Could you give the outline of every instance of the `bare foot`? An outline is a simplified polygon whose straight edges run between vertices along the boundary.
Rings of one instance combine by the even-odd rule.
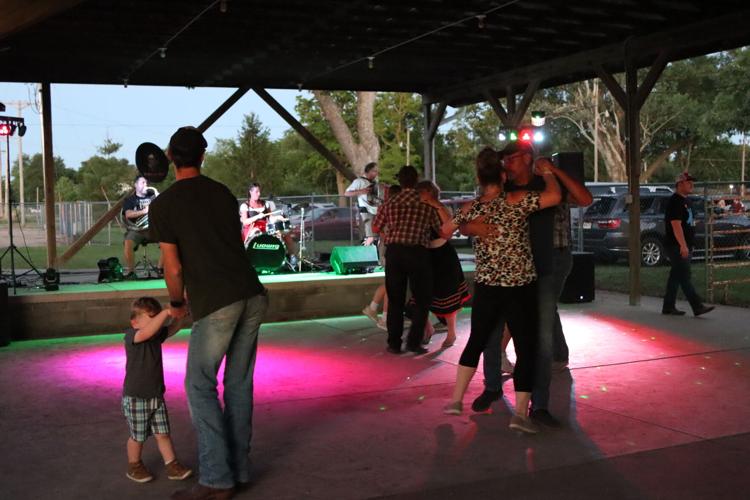
[[[450,347],[454,345],[456,341],[456,337],[455,335],[453,336],[448,336],[444,341],[442,344],[442,348],[446,348]]]

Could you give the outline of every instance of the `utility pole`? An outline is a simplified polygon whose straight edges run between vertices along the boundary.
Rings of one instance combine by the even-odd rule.
[[[599,111],[598,107],[599,101],[599,94],[598,79],[594,79],[594,99],[595,103],[594,118],[594,182],[598,182],[598,148],[599,138],[598,134],[599,130]]]
[[[744,199],[746,191],[745,180],[745,174],[746,170],[745,168],[746,162],[745,164],[746,158],[746,137],[745,132],[742,133],[741,166],[741,189],[740,187],[741,197]]]

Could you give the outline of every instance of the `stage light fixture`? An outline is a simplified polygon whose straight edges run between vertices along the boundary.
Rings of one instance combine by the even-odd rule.
[[[110,257],[110,258],[98,260],[97,265],[99,270],[98,283],[106,282],[123,281],[123,270],[118,258],[116,257]]]
[[[44,287],[46,291],[58,291],[60,282],[60,277],[59,273],[53,268],[48,268],[42,276]]]
[[[530,143],[533,139],[533,134],[531,130],[525,129],[519,132],[518,140],[522,142]]]
[[[540,127],[545,126],[546,116],[544,111],[533,111],[531,114],[531,122],[532,126],[536,127]]]
[[[13,135],[14,129],[13,131],[14,127],[10,124],[6,123],[0,123],[0,136],[4,137]]]
[[[4,103],[0,102],[0,112],[5,112],[6,110],[6,105],[5,107]]]
[[[22,124],[19,124],[17,129],[19,137],[20,135],[22,138],[25,134],[27,130],[25,123],[20,123]]]
[[[544,135],[542,131],[538,130],[533,133],[533,142],[538,143],[540,143],[544,141]]]

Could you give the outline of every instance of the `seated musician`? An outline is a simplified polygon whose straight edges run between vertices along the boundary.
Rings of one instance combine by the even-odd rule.
[[[242,235],[243,240],[246,246],[252,238],[260,234],[269,232],[268,228],[271,224],[275,224],[286,220],[276,206],[272,200],[261,200],[261,186],[257,183],[252,183],[249,187],[247,200],[240,205],[239,214],[243,226]],[[292,236],[288,231],[277,231],[276,234],[285,242],[287,253],[291,261],[297,260],[295,256],[297,249],[297,245]]]
[[[126,230],[124,238],[124,257],[127,269],[126,279],[136,279],[135,268],[135,259],[134,252],[141,245],[153,242],[149,239],[149,227],[148,212],[150,203],[158,194],[157,190],[148,186],[146,178],[139,174],[134,181],[134,193],[125,200],[122,211]],[[158,263],[158,274],[163,274],[162,256],[160,252]]]

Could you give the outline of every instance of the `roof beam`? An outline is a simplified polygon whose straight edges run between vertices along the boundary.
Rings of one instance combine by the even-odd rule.
[[[605,67],[611,71],[624,71],[625,45],[629,54],[637,55],[632,61],[637,67],[650,66],[654,57],[666,49],[670,49],[672,60],[704,54],[741,45],[750,42],[750,9],[739,12],[653,34],[630,38],[625,41],[531,65],[515,68],[459,83],[431,88],[426,94],[432,102],[445,101],[454,106],[464,105],[481,100],[485,89],[494,89],[523,84],[538,78],[545,86],[551,81],[576,81],[596,76],[595,66]]]
[[[2,8],[2,16],[0,16],[0,40],[16,32],[20,31],[40,22],[58,13],[66,10],[80,3],[83,0],[4,0]]]
[[[342,176],[351,181],[353,181],[356,177],[352,170],[345,165],[343,161],[323,144],[303,125],[263,88],[253,88],[253,91],[270,107],[281,117],[306,141],[332,165]]]

